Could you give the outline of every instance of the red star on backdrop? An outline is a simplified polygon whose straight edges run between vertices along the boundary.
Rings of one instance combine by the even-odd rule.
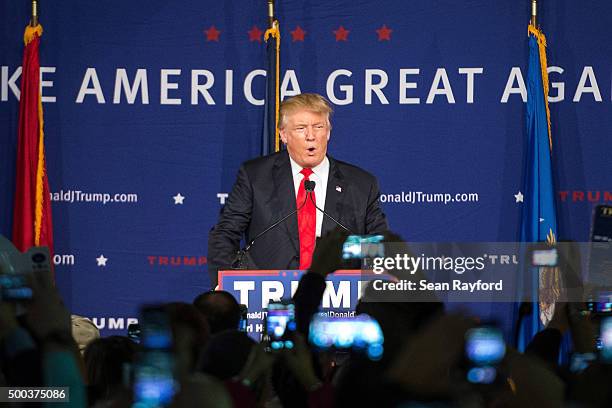
[[[207,39],[208,42],[213,41],[218,42],[221,31],[217,30],[214,25],[209,28],[209,29],[203,31],[206,35]]]
[[[257,26],[253,26],[249,32],[248,30],[249,39],[250,43],[256,41],[261,43],[262,42],[262,38],[263,31],[260,30]]]
[[[348,39],[348,35],[350,32],[350,30],[347,30],[341,25],[338,29],[333,31],[334,34],[337,42],[340,41],[347,41]]]
[[[294,30],[290,32],[292,37],[292,42],[301,41],[303,43],[306,32],[298,25]]]
[[[388,28],[384,23],[381,28],[376,30],[376,31],[378,35],[378,40],[380,41],[387,40],[385,41],[390,41],[391,37],[391,33],[393,30]]]

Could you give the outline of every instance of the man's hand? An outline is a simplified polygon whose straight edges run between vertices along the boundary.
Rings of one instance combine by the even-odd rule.
[[[0,340],[2,339],[18,327],[18,323],[16,317],[15,310],[15,306],[16,305],[0,301]]]
[[[305,390],[309,391],[316,387],[320,382],[317,376],[316,376],[311,353],[306,342],[301,334],[295,333],[293,337],[295,346],[292,350],[284,349],[282,353],[284,360],[294,376],[296,377]]]
[[[555,329],[559,330],[562,335],[566,332],[569,327],[568,314],[568,304],[560,302],[556,302],[554,305],[554,313],[550,321],[547,326],[547,328]]]
[[[342,259],[341,255],[342,251],[342,247],[349,233],[339,228],[337,228],[321,238],[315,249],[309,271],[315,273],[319,274],[325,277],[326,275],[342,268]]]
[[[53,284],[49,273],[37,272],[31,275],[30,283],[33,291],[32,301],[27,305],[26,322],[36,337],[40,339],[45,339],[51,334],[55,334],[59,333],[69,336],[71,335],[71,324],[70,315],[68,311],[65,307],[59,294]]]
[[[451,370],[458,365],[463,355],[464,345],[464,337],[467,330],[475,325],[474,321],[460,315],[445,315],[435,321],[413,337],[392,365],[387,374],[388,378],[409,391],[416,392],[431,396],[448,395],[453,392],[458,384],[454,384],[450,374]]]
[[[266,344],[262,342],[253,347],[245,364],[241,372],[238,376],[240,380],[246,380],[252,384],[268,371],[274,362],[277,356],[273,353],[266,352]]]
[[[567,317],[575,351],[581,353],[585,353],[596,352],[595,333],[596,331],[593,326],[591,313],[585,311],[586,305],[580,302],[574,303],[576,302],[567,304]]]
[[[327,274],[332,273],[343,268],[342,253],[344,243],[349,235],[348,232],[340,228],[336,228],[320,240],[316,247],[310,269],[310,272],[317,273],[325,277]],[[401,237],[393,232],[388,231],[383,234],[384,238],[383,243],[399,243],[403,242]]]

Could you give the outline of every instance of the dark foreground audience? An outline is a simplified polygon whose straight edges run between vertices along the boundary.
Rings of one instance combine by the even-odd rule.
[[[137,350],[137,346],[131,339],[121,336],[112,336],[108,337],[96,339],[87,346],[84,353],[84,360],[86,368],[86,379],[88,395],[88,399],[92,405],[99,401],[106,401],[111,399],[119,393],[123,391],[125,383],[125,367],[135,362]]]
[[[226,330],[233,330],[238,329],[241,314],[239,305],[235,299],[230,293],[223,291],[217,291],[213,292],[206,292],[196,297],[193,303],[196,308],[200,311],[207,321],[210,328],[210,332],[214,334]]]
[[[158,307],[163,318],[148,334],[155,344],[138,344],[128,337],[115,336],[97,339],[88,344],[82,356],[71,334],[70,317],[48,275],[36,272],[26,276],[34,294],[32,300],[18,304],[0,301],[0,385],[11,387],[70,387],[70,401],[57,406],[80,407],[148,407],[157,405],[135,401],[136,381],[142,382],[137,396],[166,401],[156,406],[187,407],[564,407],[612,407],[612,365],[597,358],[594,319],[578,304],[557,304],[552,322],[535,337],[524,354],[509,348],[497,368],[498,378],[489,385],[474,385],[466,380],[465,334],[478,323],[469,316],[444,313],[443,305],[432,298],[419,304],[379,298],[368,289],[357,307],[357,313],[369,315],[378,322],[384,336],[384,353],[380,359],[371,359],[359,352],[318,351],[308,343],[309,326],[323,298],[326,275],[341,268],[338,255],[346,235],[336,231],[318,244],[310,271],[302,276],[294,297],[296,329],[290,337],[292,347],[273,352],[270,342],[255,343],[246,333],[237,330],[240,319],[240,306],[228,292],[205,293],[197,297],[193,304],[171,303]],[[579,366],[558,365],[561,340],[566,333],[571,337]],[[399,241],[398,237],[388,235],[387,240]]]

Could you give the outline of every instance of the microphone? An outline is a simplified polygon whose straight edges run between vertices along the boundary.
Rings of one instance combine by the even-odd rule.
[[[305,191],[309,193],[313,192],[316,184],[315,182],[310,180],[306,180],[304,183]]]
[[[315,182],[311,182],[312,184],[311,188],[309,189],[308,181],[305,181],[305,186],[306,196],[300,206],[293,211],[276,221],[266,228],[252,239],[245,248],[238,251],[236,256],[232,264],[232,269],[247,269],[248,265],[249,264],[245,264],[245,257],[248,257],[248,252],[255,242],[258,239],[269,231],[273,229],[280,224],[303,208],[306,202],[314,189]],[[253,264],[255,262],[248,262]]]
[[[322,209],[318,207],[315,201],[312,196],[312,194],[307,194],[314,205],[316,209],[323,213],[323,214],[329,218],[336,224],[342,228],[350,234],[352,233],[349,229],[337,220]],[[316,184],[315,181],[307,180],[309,181],[305,181],[305,190],[308,192],[313,192]]]

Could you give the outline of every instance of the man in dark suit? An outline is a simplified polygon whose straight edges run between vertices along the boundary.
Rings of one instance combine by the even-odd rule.
[[[244,235],[247,243],[273,223],[298,208],[298,212],[257,239],[249,251],[250,266],[256,269],[305,269],[309,267],[316,239],[337,227],[336,223],[315,208],[315,203],[343,225],[353,234],[377,234],[387,230],[387,221],[378,204],[379,189],[376,177],[353,165],[333,159],[326,154],[331,129],[330,116],[332,109],[325,98],[316,94],[301,94],[285,101],[281,105],[279,117],[279,133],[287,150],[245,162],[240,168],[236,181],[223,209],[218,223],[209,233],[208,250],[209,271],[212,287],[216,286],[218,269],[230,269]],[[314,192],[308,197],[305,181],[315,181]]]

